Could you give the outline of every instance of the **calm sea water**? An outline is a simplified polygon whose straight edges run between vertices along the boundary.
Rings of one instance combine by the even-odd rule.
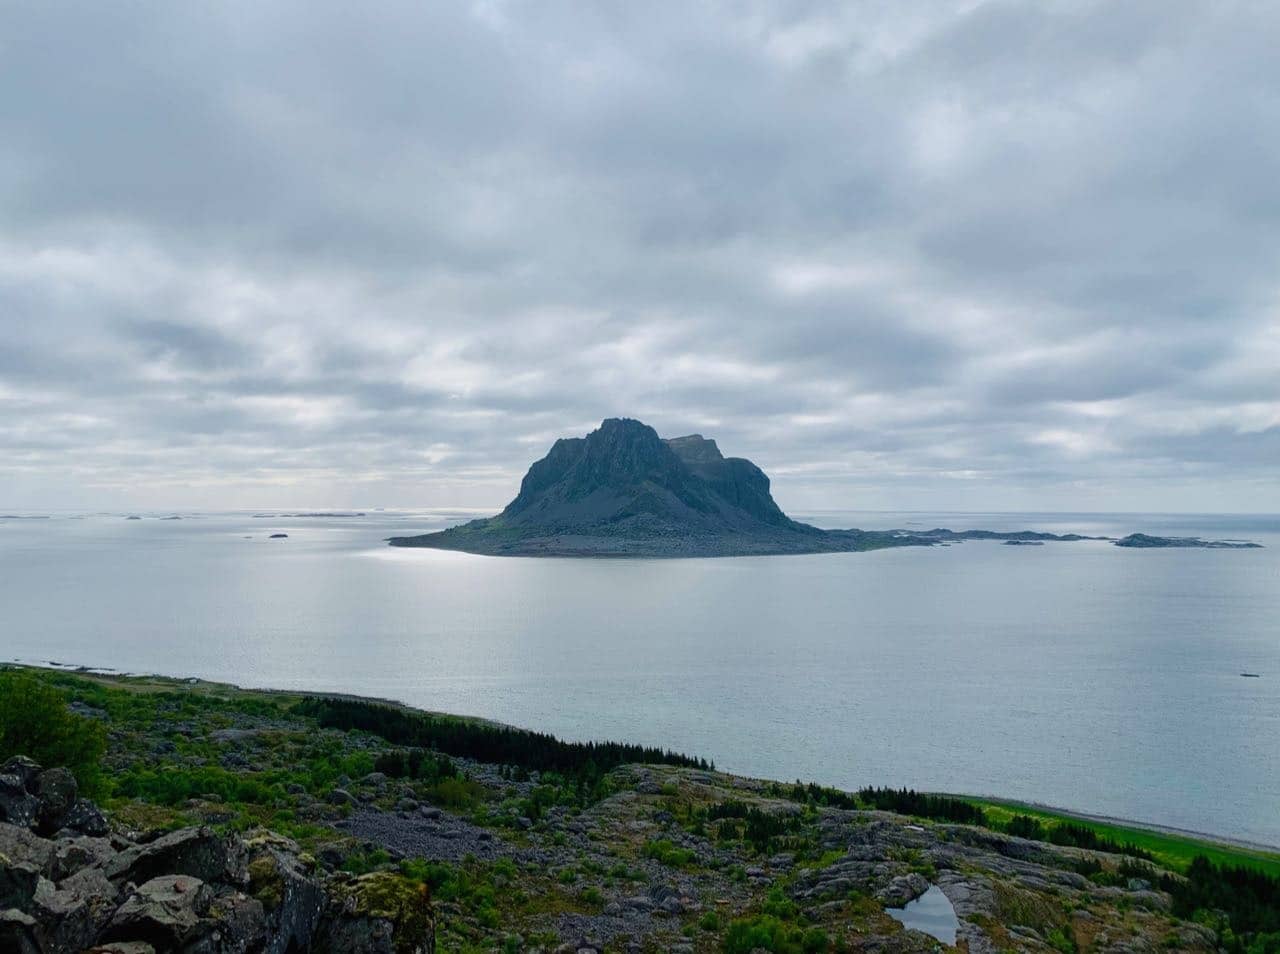
[[[457,515],[371,513],[365,518],[255,518],[250,514],[186,514],[180,522],[106,514],[0,521],[0,657],[202,677],[246,685],[347,691],[395,698],[428,708],[480,715],[573,738],[621,738],[702,754],[729,771],[852,787],[871,783],[1012,797],[1280,845],[1280,517],[829,513],[806,515],[823,526],[1029,528],[1119,535],[1131,531],[1255,539],[1267,550],[1124,550],[1096,542],[1010,547],[989,543],[853,554],[681,561],[508,559],[386,548],[385,536],[443,527]]]

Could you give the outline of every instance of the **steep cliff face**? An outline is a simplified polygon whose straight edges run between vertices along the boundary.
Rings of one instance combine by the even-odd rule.
[[[808,531],[815,529],[791,520],[780,509],[771,496],[769,478],[752,462],[743,458],[724,458],[715,441],[696,434],[667,440],[667,444],[692,472],[706,483],[712,492],[725,502],[759,521],[771,526]]]

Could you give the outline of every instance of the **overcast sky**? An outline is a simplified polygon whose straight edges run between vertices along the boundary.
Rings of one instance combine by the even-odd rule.
[[[1272,2],[669,3],[31,2],[0,1],[0,509],[76,507],[501,506],[556,437],[585,433],[606,416],[637,416],[668,436],[698,431],[764,467],[784,508],[1280,511],[1280,7]]]

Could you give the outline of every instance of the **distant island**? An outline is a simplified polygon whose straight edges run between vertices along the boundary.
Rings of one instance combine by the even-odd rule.
[[[635,419],[608,419],[586,437],[558,439],[547,455],[529,468],[516,498],[498,515],[429,534],[389,538],[391,546],[447,549],[487,555],[601,557],[705,557],[845,552],[979,540],[1029,543],[1110,538],[1026,531],[953,530],[941,528],[923,531],[824,530],[789,518],[771,497],[769,477],[750,460],[723,456],[715,441],[696,434],[663,440],[653,428]],[[1184,546],[1188,543],[1145,543],[1126,546]],[[1202,546],[1226,547],[1236,544],[1205,542]],[[1148,540],[1174,539],[1133,535]]]
[[[1208,541],[1195,537],[1166,537],[1154,536],[1141,533],[1134,533],[1114,542],[1116,546],[1128,548],[1194,548],[1217,549],[1261,549],[1261,545],[1253,542],[1228,540],[1220,541]]]

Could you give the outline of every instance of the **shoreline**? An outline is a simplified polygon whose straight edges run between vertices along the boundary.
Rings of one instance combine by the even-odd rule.
[[[282,697],[295,696],[375,703],[418,714],[455,719],[496,727],[537,733],[545,730],[507,723],[479,716],[432,710],[409,704],[397,699],[345,692],[246,686],[198,677],[126,672],[108,668],[71,664],[48,660],[38,663],[14,660],[0,665],[0,669],[10,667],[65,673],[103,680],[115,684],[127,683],[132,680],[152,680],[180,687]],[[1280,846],[1238,837],[1217,834],[1141,820],[1071,809],[1045,803],[1012,799],[997,795],[935,791],[927,793],[979,803],[999,806],[1013,811],[1024,809],[1073,820],[1134,830],[1205,845],[1257,855],[1261,860],[1280,864]],[[754,782],[783,783],[781,779],[748,776],[720,769],[721,774]]]
[[[979,795],[950,792],[932,793],[987,804],[993,804],[1013,810],[1024,809],[1081,821],[1148,832],[1174,838],[1207,843],[1255,853],[1280,861],[1280,846],[1246,839],[1165,825],[1158,823],[1096,813],[1080,811],[1040,802],[1017,800],[995,795]]]

